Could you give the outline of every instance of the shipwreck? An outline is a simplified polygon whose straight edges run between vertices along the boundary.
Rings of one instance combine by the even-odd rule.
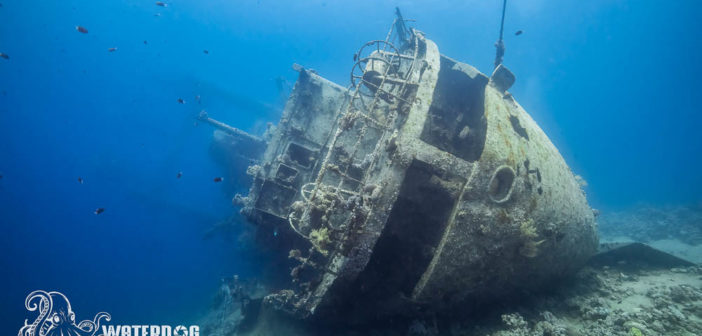
[[[418,30],[407,27],[399,12],[386,38],[365,43],[355,55],[348,88],[333,83],[312,70],[296,65],[299,76],[279,122],[266,139],[255,137],[201,114],[200,118],[218,127],[214,140],[230,145],[232,154],[244,157],[252,183],[248,196],[236,196],[246,218],[255,225],[262,245],[279,257],[277,262],[283,275],[261,303],[265,308],[287,312],[301,319],[346,315],[361,319],[368,315],[410,313],[419,309],[445,310],[468,300],[491,299],[516,290],[536,289],[576,271],[597,251],[598,241],[595,216],[575,175],[543,131],[508,91],[516,77],[500,63],[489,77],[472,66],[441,54],[438,46]]]

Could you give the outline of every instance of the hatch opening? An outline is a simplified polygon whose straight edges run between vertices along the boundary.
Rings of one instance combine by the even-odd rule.
[[[434,90],[432,102],[420,139],[438,148],[470,162],[478,160],[483,151],[487,129],[487,123],[484,113],[484,92],[488,79],[472,67],[466,64],[462,64],[442,56],[441,61],[438,81]]]
[[[396,294],[398,290],[403,294],[409,297],[417,283],[429,265],[449,220],[452,211],[461,189],[465,181],[458,177],[446,177],[427,164],[420,161],[414,161],[408,170],[396,201],[381,236],[377,242],[372,256],[366,268],[357,280],[358,286],[367,288],[366,293],[371,297],[385,297]]]
[[[288,146],[287,153],[291,161],[305,168],[310,168],[313,164],[315,160],[315,152],[298,144],[291,142]]]

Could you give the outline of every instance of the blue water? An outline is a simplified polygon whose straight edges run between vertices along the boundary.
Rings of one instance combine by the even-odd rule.
[[[230,204],[234,191],[247,189],[243,181],[212,182],[226,171],[209,153],[212,128],[195,123],[196,113],[205,108],[211,116],[256,134],[262,132],[264,121],[277,121],[283,102],[275,80],[281,76],[293,84],[297,76],[290,64],[299,63],[342,85],[347,85],[354,52],[367,40],[384,38],[396,6],[448,56],[491,72],[501,1],[357,1],[168,1],[169,7],[157,7],[153,1],[0,0],[0,51],[11,59],[0,59],[0,285],[0,316],[3,334],[15,334],[25,319],[24,297],[34,289],[59,290],[69,296],[79,319],[91,318],[98,310],[110,311],[116,323],[192,323],[206,313],[221,277],[237,274],[256,276],[258,268],[254,253],[225,237],[201,238],[210,226],[237,211]],[[702,48],[702,3],[695,1],[534,1],[508,1],[505,63],[518,77],[512,93],[547,133],[574,170],[588,181],[587,193],[593,207],[616,208],[641,202],[685,203],[702,201],[700,166],[702,162],[702,112],[697,101],[701,87],[702,63],[697,60]],[[88,29],[87,35],[76,31],[77,24]],[[100,206],[106,211],[98,216],[92,212]]]

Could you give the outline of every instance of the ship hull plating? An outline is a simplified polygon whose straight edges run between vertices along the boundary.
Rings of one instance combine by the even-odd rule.
[[[470,66],[441,55],[436,45],[415,30],[410,38],[396,46],[387,41],[370,41],[356,55],[357,62],[351,73],[352,85],[348,90],[326,80],[312,71],[299,68],[300,75],[280,121],[259,164],[248,169],[255,181],[241,211],[263,231],[282,235],[286,242],[271,246],[286,261],[290,271],[289,289],[266,296],[263,305],[290,312],[299,317],[325,316],[366,309],[371,304],[387,313],[401,313],[415,306],[447,308],[470,299],[493,298],[520,289],[537,289],[552,280],[574,273],[597,249],[596,221],[577,180],[553,144],[524,109],[507,92],[515,77],[502,66],[489,78]]]

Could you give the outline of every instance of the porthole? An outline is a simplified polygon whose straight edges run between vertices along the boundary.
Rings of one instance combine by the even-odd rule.
[[[488,188],[488,194],[491,200],[497,203],[501,203],[505,202],[510,198],[514,183],[516,174],[511,167],[504,165],[496,169],[490,181]]]

